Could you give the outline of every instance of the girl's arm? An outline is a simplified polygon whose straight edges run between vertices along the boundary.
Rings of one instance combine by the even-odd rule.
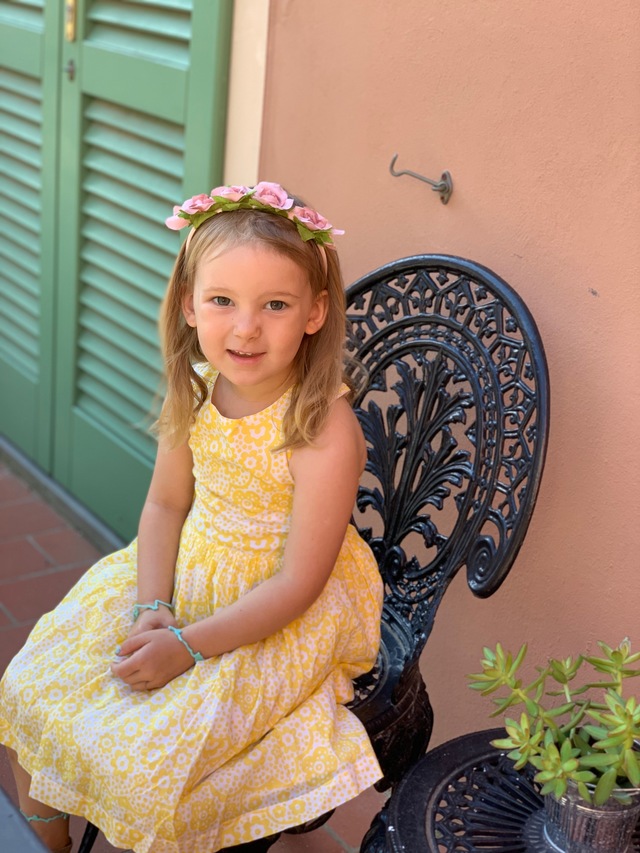
[[[304,613],[320,595],[336,562],[352,512],[359,481],[366,459],[365,445],[360,427],[348,403],[341,397],[333,405],[325,428],[314,445],[293,450],[290,466],[295,485],[291,528],[286,544],[282,570],[256,587],[230,606],[217,609],[214,615],[185,627],[181,635],[192,648],[208,658],[263,639],[276,632]],[[122,653],[132,655],[129,659],[112,667],[113,672],[136,689],[152,689],[163,685],[194,663],[185,646],[168,631],[149,631],[123,643]]]
[[[171,449],[161,440],[159,445],[153,474],[147,497],[141,515],[138,532],[137,603],[153,603],[156,599],[170,603],[172,599],[175,567],[181,530],[193,499],[194,481],[192,470],[193,461],[191,451],[187,443]],[[130,636],[152,628],[176,624],[169,608],[160,606],[158,611],[143,610],[134,624]]]

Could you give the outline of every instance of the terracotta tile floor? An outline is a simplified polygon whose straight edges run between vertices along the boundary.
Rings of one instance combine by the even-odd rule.
[[[0,674],[24,642],[38,617],[55,606],[86,569],[100,556],[100,552],[17,475],[0,460]],[[300,836],[283,835],[272,850],[276,853],[357,853],[361,840],[373,817],[386,798],[371,788],[352,801],[340,807],[325,826],[309,834]],[[5,752],[0,747],[0,783],[15,799],[15,791]],[[116,850],[100,835],[94,847],[95,853],[111,853]],[[83,823],[80,819],[72,819],[72,833],[77,843],[82,835]]]

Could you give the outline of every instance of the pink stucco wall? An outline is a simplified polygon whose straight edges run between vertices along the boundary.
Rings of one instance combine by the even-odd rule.
[[[509,0],[464,3],[459,0],[325,0],[321,3],[272,0],[260,178],[279,181],[303,195],[347,232],[340,245],[347,281],[400,256],[423,252],[444,252],[474,259],[494,269],[520,292],[535,316],[545,342],[552,383],[551,439],[542,486],[529,534],[508,580],[488,602],[472,598],[461,572],[445,598],[422,661],[437,719],[433,743],[489,724],[487,703],[466,688],[464,674],[477,669],[481,646],[499,641],[511,647],[529,640],[532,655],[566,655],[594,645],[598,637],[613,644],[628,634],[640,649],[640,137],[640,8],[636,0],[566,0],[562,3]],[[388,174],[392,153],[399,152],[398,165],[437,178],[445,168],[451,171],[456,189],[447,207],[425,184]]]

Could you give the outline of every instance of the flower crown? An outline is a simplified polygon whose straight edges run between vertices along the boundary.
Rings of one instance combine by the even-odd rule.
[[[184,201],[181,206],[174,206],[173,215],[165,220],[167,227],[173,230],[178,230],[190,224],[195,231],[204,221],[219,213],[243,209],[251,209],[269,212],[291,220],[295,225],[302,240],[306,241],[313,240],[322,247],[335,248],[332,235],[343,235],[344,231],[333,228],[326,218],[311,208],[296,205],[295,202],[279,184],[267,182],[259,182],[255,187],[237,186],[223,186],[212,189],[210,195],[202,194],[194,196]]]

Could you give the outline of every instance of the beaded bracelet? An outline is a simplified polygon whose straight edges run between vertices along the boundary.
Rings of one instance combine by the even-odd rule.
[[[133,621],[136,621],[142,610],[149,610],[158,611],[160,605],[167,607],[173,615],[174,611],[174,608],[172,604],[156,599],[153,604],[143,604],[135,603],[133,610]]]
[[[177,628],[173,626],[168,626],[168,630],[175,634],[177,638],[186,648],[194,660],[194,661],[199,662],[205,660],[200,652],[195,652],[188,643],[182,636],[182,629]]]

